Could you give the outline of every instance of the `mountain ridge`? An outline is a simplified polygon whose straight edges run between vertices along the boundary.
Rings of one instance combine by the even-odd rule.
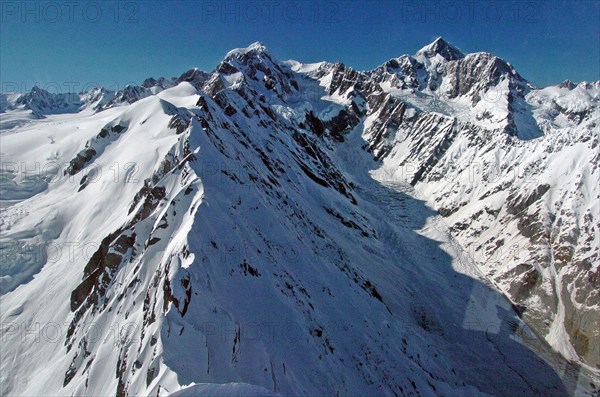
[[[354,394],[572,395],[596,392],[597,279],[598,137],[593,128],[600,119],[598,105],[600,82],[535,90],[507,63],[485,53],[458,56],[439,40],[426,47],[429,55],[402,56],[364,73],[337,63],[278,62],[260,43],[230,52],[210,75],[192,68],[175,80],[154,79],[109,98],[98,88],[80,114],[45,114],[40,109],[55,110],[54,102],[39,101],[40,118],[30,120],[22,109],[5,109],[0,132],[3,165],[0,191],[7,205],[0,218],[9,265],[1,269],[2,324],[8,324],[0,378],[3,394],[36,394],[43,390],[59,394],[137,394],[168,395],[179,390],[215,392],[215,384],[227,384],[225,393]],[[27,346],[16,326],[31,322],[66,324],[58,341],[44,340]],[[54,244],[64,247],[91,242],[90,254],[49,258],[13,254]],[[61,167],[24,167],[34,159],[67,166]],[[39,371],[43,359],[56,361],[56,369]],[[319,370],[306,371],[308,363]]]
[[[13,94],[24,96],[28,93],[33,92],[45,92],[45,95],[52,95],[58,97],[66,95],[78,95],[81,97],[85,96],[96,90],[101,90],[115,94],[121,93],[120,96],[127,96],[125,92],[136,88],[137,87],[145,89],[155,89],[165,89],[184,81],[194,80],[198,84],[203,82],[207,74],[213,73],[216,68],[208,72],[203,71],[197,68],[191,68],[185,72],[178,78],[173,77],[169,78],[165,77],[161,77],[157,78],[151,77],[146,78],[139,86],[129,85],[120,90],[114,91],[107,90],[102,87],[91,88],[84,92],[58,93],[51,93],[36,85],[31,90],[24,93],[1,93],[4,97],[5,102],[8,95]],[[447,41],[442,37],[439,37],[431,43],[423,47],[415,53],[412,57],[421,56],[432,57],[436,55],[440,55],[447,61],[461,59],[468,55],[475,57],[483,55],[492,57],[499,60],[502,65],[514,70],[510,64],[502,59],[486,52],[479,52],[464,54],[455,46]],[[272,56],[267,47],[261,42],[256,41],[248,46],[235,49],[226,54],[223,61],[238,54],[248,52],[257,51]],[[381,68],[390,63],[396,62],[403,57],[410,57],[412,56],[404,54],[397,58],[393,58],[372,69],[357,72],[369,73]],[[128,100],[137,100],[142,98],[141,93],[138,93]],[[586,80],[579,83],[572,83],[568,82],[575,85],[584,84],[590,84]],[[17,105],[18,99],[12,98],[12,106]],[[0,111],[4,111],[8,108],[6,104],[0,108]],[[118,105],[120,101],[114,101],[110,106]],[[560,86],[566,83],[563,82],[549,87]],[[285,61],[301,64],[302,63],[293,60]],[[22,99],[19,104],[24,104],[25,99]],[[344,65],[340,61],[332,64],[339,64]],[[101,107],[94,110],[101,110],[105,108]],[[125,100],[123,104],[131,103]],[[327,61],[319,63],[323,63],[330,64]],[[532,87],[531,83],[524,80]],[[593,84],[597,82],[591,82]]]

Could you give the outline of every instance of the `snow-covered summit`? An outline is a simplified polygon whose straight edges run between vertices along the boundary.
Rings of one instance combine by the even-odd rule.
[[[438,38],[428,45],[421,48],[416,54],[417,56],[420,55],[430,58],[436,55],[440,55],[447,61],[462,59],[464,55],[458,48],[444,40],[442,37],[438,37]]]
[[[259,54],[262,53],[268,53],[267,48],[263,43],[257,41],[244,48],[237,48],[230,51],[225,55],[225,60],[235,57],[239,57],[252,52]]]

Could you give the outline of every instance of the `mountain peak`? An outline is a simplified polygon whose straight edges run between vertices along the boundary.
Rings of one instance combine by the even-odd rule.
[[[42,93],[46,93],[47,91],[37,85],[34,85],[30,91],[31,94]]]
[[[261,42],[260,41],[256,41],[248,46],[247,49],[250,50],[255,50],[261,52],[263,52],[267,50],[265,45]]]
[[[269,53],[266,47],[262,42],[257,41],[244,48],[237,48],[230,51],[226,54],[225,59],[227,59],[238,56],[247,54],[252,52],[260,54],[265,53]]]
[[[563,81],[559,86],[561,88],[567,88],[570,90],[574,89],[576,86],[576,84],[567,79],[568,80]]]
[[[448,61],[460,59],[464,57],[464,54],[456,47],[446,41],[442,37],[438,37],[438,38],[428,45],[420,49],[417,53],[417,55],[422,55],[429,58],[434,56],[438,54]]]

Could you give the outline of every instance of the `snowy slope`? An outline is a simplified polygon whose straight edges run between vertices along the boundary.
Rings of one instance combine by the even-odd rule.
[[[94,93],[80,112],[27,117],[27,108],[7,109],[1,116],[1,215],[0,319],[2,324],[0,392],[5,395],[517,395],[583,395],[593,393],[598,381],[593,369],[562,357],[584,361],[563,325],[569,317],[593,322],[594,308],[577,311],[567,307],[571,301],[560,298],[560,308],[546,313],[553,321],[547,339],[563,356],[555,353],[545,341],[533,315],[528,326],[499,288],[520,304],[521,299],[495,277],[507,271],[499,266],[485,266],[468,250],[482,241],[468,234],[480,226],[473,221],[465,230],[455,226],[477,209],[479,194],[493,188],[481,182],[463,190],[433,177],[449,149],[470,159],[502,153],[513,162],[543,159],[551,134],[558,154],[547,163],[565,165],[564,156],[573,159],[572,172],[582,172],[582,184],[549,189],[558,196],[583,192],[584,197],[570,200],[563,220],[593,227],[597,169],[583,161],[595,138],[563,148],[561,138],[579,142],[598,113],[596,84],[571,94],[558,89],[534,90],[511,69],[478,85],[458,85],[457,97],[432,102],[436,89],[426,68],[469,58],[444,42],[438,41],[404,61],[416,68],[412,97],[399,83],[402,72],[356,72],[340,64],[279,62],[259,43],[230,52],[210,75],[192,68],[178,79],[152,81],[122,94]],[[521,96],[493,105],[494,121],[472,119],[475,113],[485,111],[465,102],[501,83]],[[522,243],[535,256],[544,242],[525,242],[522,230],[499,225],[520,220],[504,208],[484,232]],[[536,120],[547,120],[544,138],[531,140],[513,113],[521,105]],[[567,272],[561,273],[553,258],[546,272],[553,285],[572,291]],[[456,68],[489,70],[504,72],[505,65],[487,57]],[[407,179],[400,170],[410,161],[420,175]],[[521,199],[491,197],[520,209]],[[575,126],[566,114],[583,114],[586,121]],[[522,186],[504,176],[516,193]],[[549,185],[553,174],[539,174]],[[597,237],[597,228],[583,235]]]
[[[575,84],[566,82],[556,87],[536,89],[528,83],[507,63],[489,54],[481,53],[464,55],[441,38],[418,52],[416,56],[401,56],[370,72],[357,72],[342,65],[323,65],[309,73],[327,86],[331,95],[359,105],[366,102],[361,114],[364,118],[363,136],[370,150],[382,165],[374,174],[375,178],[409,182],[415,186],[418,194],[442,214],[457,240],[488,276],[521,307],[526,319],[559,351],[569,358],[599,368],[600,322],[598,279],[600,258],[598,146],[600,82]]]

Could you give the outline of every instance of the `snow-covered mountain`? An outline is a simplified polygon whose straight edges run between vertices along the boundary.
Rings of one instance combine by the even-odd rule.
[[[58,96],[41,91],[1,97],[0,153],[1,159],[0,317],[2,326],[0,392],[4,395],[512,395],[595,395],[599,394],[599,157],[600,81],[536,89],[503,60],[487,53],[465,54],[440,38],[411,56],[402,55],[371,71],[357,71],[339,63],[280,62],[259,43],[229,52],[211,74],[192,69],[175,79],[150,79],[115,93],[101,88],[74,96]]]
[[[31,91],[23,93],[0,94],[0,113],[18,110],[31,116],[31,118],[44,118],[48,115],[68,113],[78,113],[89,108],[95,111],[101,111],[112,107],[131,104],[146,97],[156,94],[165,89],[174,87],[183,82],[187,82],[200,89],[210,75],[196,68],[184,72],[179,78],[149,78],[143,81],[141,85],[127,85],[117,91],[109,90],[102,87],[96,87],[80,93],[52,93],[35,85]],[[13,124],[3,125],[3,128],[12,128]]]

